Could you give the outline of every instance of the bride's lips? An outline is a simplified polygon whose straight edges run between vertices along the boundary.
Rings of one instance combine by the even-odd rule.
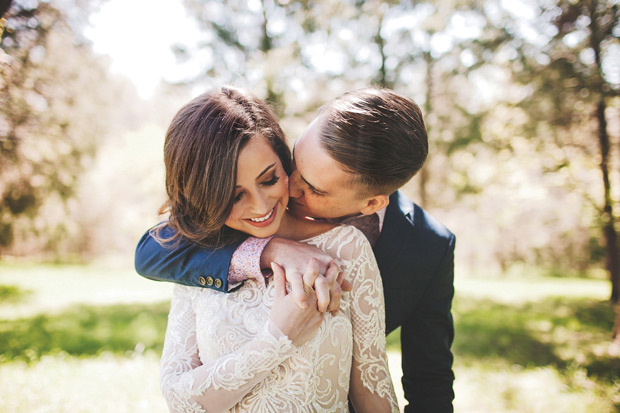
[[[278,208],[278,204],[276,202],[276,204],[272,210],[270,215],[269,218],[264,221],[259,222],[253,221],[250,219],[244,219],[247,223],[256,227],[265,227],[271,224],[275,219],[277,212]]]

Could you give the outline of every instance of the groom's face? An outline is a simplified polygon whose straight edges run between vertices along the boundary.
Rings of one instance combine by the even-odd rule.
[[[357,188],[353,181],[353,175],[345,171],[340,163],[331,158],[320,142],[319,135],[321,125],[319,119],[315,119],[296,142],[293,151],[295,169],[289,179],[289,209],[294,215],[302,217],[329,218],[336,218],[356,214],[366,205],[367,200],[359,197]]]

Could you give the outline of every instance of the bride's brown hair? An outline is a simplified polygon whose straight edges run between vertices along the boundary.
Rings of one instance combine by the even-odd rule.
[[[156,226],[151,233],[161,244],[183,237],[198,244],[211,247],[229,245],[242,240],[245,234],[224,225],[233,205],[238,156],[243,147],[252,139],[266,139],[279,158],[286,173],[291,174],[291,154],[280,126],[266,103],[244,91],[226,85],[219,90],[206,93],[194,99],[178,111],[168,128],[164,148],[164,157],[166,172],[166,188],[168,199],[160,209],[160,213],[170,212],[168,225],[176,232],[164,231],[165,225]]]

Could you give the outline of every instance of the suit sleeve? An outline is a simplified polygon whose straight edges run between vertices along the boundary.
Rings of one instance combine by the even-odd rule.
[[[152,236],[149,229],[142,237],[137,246],[135,254],[135,268],[139,275],[152,280],[172,282],[185,285],[210,288],[225,292],[229,291],[228,280],[228,275],[231,258],[238,245],[227,246],[214,249],[203,247],[183,239],[179,241],[174,241],[165,246],[158,243]],[[169,227],[165,227],[162,234],[166,237],[172,236],[174,230]]]
[[[401,326],[401,341],[403,376],[402,380],[405,397],[410,404],[404,409],[406,413],[430,412],[437,413],[453,411],[452,402],[454,398],[453,386],[454,376],[452,369],[453,356],[450,349],[454,336],[454,329],[451,308],[454,291],[454,257],[455,237],[451,235],[448,245],[435,274],[416,309]]]

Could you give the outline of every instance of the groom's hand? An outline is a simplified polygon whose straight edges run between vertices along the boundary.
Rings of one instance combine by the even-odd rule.
[[[331,256],[316,247],[303,243],[276,237],[269,242],[263,251],[260,263],[262,268],[269,268],[272,262],[279,263],[286,273],[286,280],[291,284],[293,297],[299,306],[305,308],[308,304],[304,287],[312,286],[315,290],[319,311],[337,313],[340,306],[341,292],[350,291],[352,287],[351,283],[343,279],[340,269]],[[313,271],[309,272],[314,275],[308,275],[308,264],[313,258],[316,262]]]

